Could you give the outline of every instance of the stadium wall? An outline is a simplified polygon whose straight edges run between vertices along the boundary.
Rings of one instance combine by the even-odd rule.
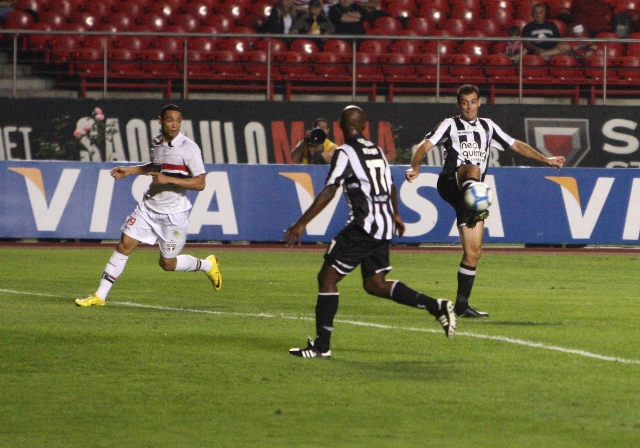
[[[559,171],[549,168],[493,167],[485,180],[495,191],[495,199],[486,222],[485,241],[492,243],[560,244],[638,244],[640,237],[640,174],[637,170],[569,168]],[[116,182],[108,173],[115,163],[54,162],[50,161],[2,161],[0,165],[0,239],[83,239],[98,240],[119,238],[121,225],[141,199],[151,179],[145,176],[129,177]],[[328,170],[328,166],[307,166],[280,164],[207,164],[206,189],[200,192],[189,192],[193,207],[189,232],[189,241],[235,241],[278,242],[283,232],[311,203],[315,195],[322,189]],[[458,243],[454,212],[439,198],[436,188],[439,167],[423,167],[419,178],[410,184],[403,179],[406,166],[392,166],[392,175],[398,187],[400,212],[407,225],[407,233],[397,243]],[[328,242],[348,219],[348,207],[342,195],[336,195],[334,201],[308,225],[304,242]]]
[[[122,161],[149,161],[150,138],[158,132],[157,114],[167,100],[19,99],[4,99],[0,114],[0,160],[70,160],[99,162]],[[325,102],[304,102],[175,100],[184,110],[183,132],[201,146],[205,163],[225,164],[244,163],[263,164],[290,163],[290,152],[317,116],[333,120],[332,139],[340,144],[342,138],[337,122],[341,110],[347,103]],[[623,106],[491,105],[482,105],[481,115],[494,119],[507,133],[532,145],[547,155],[566,155],[568,167],[612,168],[640,166],[640,108]],[[408,164],[412,150],[443,118],[458,113],[453,103],[367,103],[362,105],[368,116],[366,135],[381,145],[393,163]],[[525,166],[528,162],[509,152],[505,153],[495,150],[492,155],[491,166]],[[432,151],[425,162],[431,165],[441,165],[441,155],[436,151]]]

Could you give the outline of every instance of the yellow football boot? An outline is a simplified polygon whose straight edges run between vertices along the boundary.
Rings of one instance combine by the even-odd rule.
[[[218,258],[213,255],[211,255],[205,258],[212,263],[212,267],[206,274],[213,286],[214,290],[219,291],[222,286],[222,277],[219,268]]]
[[[84,299],[76,299],[75,301],[76,305],[81,306],[104,306],[106,303],[106,301],[101,299],[101,298],[94,294]]]

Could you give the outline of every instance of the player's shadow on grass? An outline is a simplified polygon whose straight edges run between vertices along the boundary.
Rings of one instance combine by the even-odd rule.
[[[390,377],[417,380],[423,380],[428,379],[429,381],[440,380],[449,380],[456,370],[455,365],[458,361],[442,360],[420,361],[398,361],[397,359],[385,361],[373,361],[369,362],[363,361],[344,360],[345,353],[339,361],[343,364],[370,374],[373,372]]]

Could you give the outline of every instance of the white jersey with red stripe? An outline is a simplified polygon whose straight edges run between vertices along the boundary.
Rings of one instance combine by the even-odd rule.
[[[183,178],[189,178],[204,174],[205,170],[200,148],[196,143],[180,132],[171,142],[162,142],[160,136],[153,139],[153,145],[151,149],[151,157],[154,171],[158,171],[168,176]],[[178,213],[190,210],[192,206],[186,194],[187,189],[173,184],[152,184],[145,195],[143,202],[148,208],[157,213],[168,214]]]

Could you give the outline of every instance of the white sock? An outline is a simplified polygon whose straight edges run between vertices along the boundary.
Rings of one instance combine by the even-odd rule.
[[[176,257],[177,259],[177,263],[175,271],[186,272],[201,271],[206,272],[211,269],[212,265],[211,261],[205,260],[201,260],[189,255],[180,255]]]
[[[113,284],[123,271],[128,260],[128,256],[121,254],[116,251],[114,251],[105,268],[96,295],[103,300],[105,300]]]

